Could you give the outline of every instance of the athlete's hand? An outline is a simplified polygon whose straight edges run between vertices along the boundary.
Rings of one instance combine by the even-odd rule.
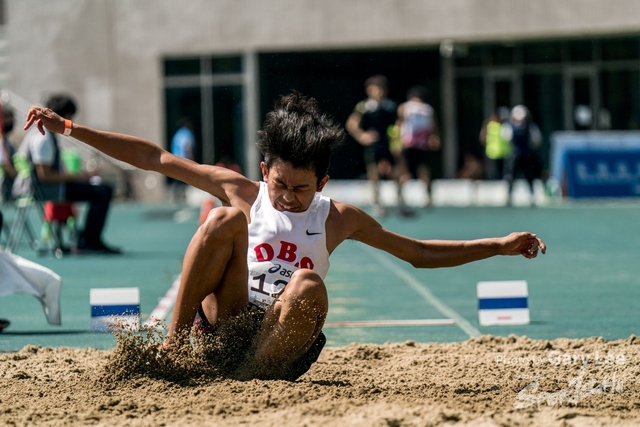
[[[45,128],[52,132],[62,134],[64,131],[64,119],[49,108],[38,107],[34,106],[29,111],[26,118],[26,123],[23,130],[29,129],[34,123],[42,135],[45,135]]]
[[[437,135],[430,135],[427,142],[428,146],[430,150],[435,151],[439,150],[441,147],[441,141],[439,136]]]
[[[536,257],[540,249],[544,255],[546,252],[546,244],[534,234],[526,232],[514,232],[507,236],[502,238],[502,249],[501,253],[504,255],[521,255],[527,258],[531,259]]]
[[[380,139],[380,136],[377,131],[373,130],[369,130],[364,132],[360,135],[359,140],[360,144],[367,146],[371,145],[376,142]]]

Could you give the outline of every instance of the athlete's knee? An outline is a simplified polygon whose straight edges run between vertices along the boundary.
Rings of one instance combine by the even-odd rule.
[[[240,209],[232,207],[218,207],[210,211],[205,221],[199,228],[199,232],[208,237],[214,236],[218,238],[234,238],[238,233],[247,234],[247,223],[245,215]]]
[[[293,273],[291,277],[290,283],[295,283],[299,287],[303,288],[316,289],[325,289],[324,282],[320,275],[313,270],[306,268],[301,268]]]
[[[315,302],[324,307],[328,306],[328,299],[326,287],[323,280],[315,271],[308,269],[300,269],[293,273],[290,281],[287,285],[285,289],[288,295],[293,297],[297,300],[310,300]]]

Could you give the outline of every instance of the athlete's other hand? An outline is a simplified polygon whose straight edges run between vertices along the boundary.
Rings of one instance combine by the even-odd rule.
[[[64,131],[64,119],[50,109],[41,107],[34,106],[29,111],[26,118],[26,123],[23,130],[29,129],[34,123],[42,135],[45,135],[45,128],[52,132],[62,134]]]
[[[380,138],[380,136],[377,131],[373,130],[369,130],[364,132],[360,135],[359,140],[360,144],[367,146],[371,145],[378,141]]]
[[[502,238],[502,249],[501,253],[504,255],[521,255],[530,259],[535,258],[540,249],[544,255],[546,252],[546,244],[534,234],[527,232],[514,232],[507,236]]]
[[[435,151],[439,150],[441,147],[441,141],[439,136],[437,135],[430,135],[427,142],[429,150]]]

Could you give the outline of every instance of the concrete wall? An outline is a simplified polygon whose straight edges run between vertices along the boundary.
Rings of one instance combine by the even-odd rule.
[[[424,45],[437,45],[443,38],[470,42],[636,32],[640,26],[640,2],[632,0],[445,0],[112,0],[7,0],[10,89],[30,102],[41,102],[49,92],[63,91],[73,94],[79,100],[80,108],[77,120],[87,125],[136,135],[158,143],[164,143],[164,124],[161,59],[167,55],[201,54],[230,52]],[[158,199],[162,194],[148,181],[147,198]]]

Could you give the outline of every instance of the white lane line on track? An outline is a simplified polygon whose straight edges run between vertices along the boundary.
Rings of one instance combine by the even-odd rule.
[[[180,285],[181,273],[175,279],[171,286],[149,316],[144,325],[147,327],[157,323],[158,320],[162,321],[166,320],[168,314],[174,306]]]
[[[430,304],[444,316],[454,320],[457,326],[461,328],[470,338],[482,336],[481,332],[472,325],[466,319],[435,296],[428,286],[421,283],[401,267],[390,260],[376,249],[368,246],[364,244],[364,248],[378,261],[388,267],[388,269],[401,279],[411,288],[423,297],[424,300]]]
[[[415,326],[433,326],[454,325],[455,321],[452,319],[409,319],[405,320],[380,320],[358,321],[345,321],[325,322],[323,327],[387,327],[408,326],[406,327]]]

